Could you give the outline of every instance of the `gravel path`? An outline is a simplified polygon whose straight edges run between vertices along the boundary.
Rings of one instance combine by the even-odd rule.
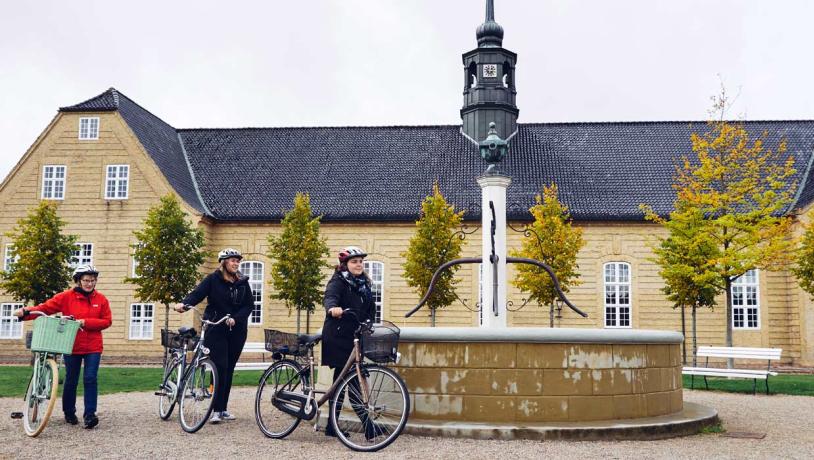
[[[63,458],[216,458],[221,457],[254,458],[272,455],[278,458],[294,459],[305,458],[338,459],[364,456],[349,451],[337,441],[312,431],[311,425],[303,425],[284,441],[266,439],[255,426],[253,408],[253,388],[235,388],[230,409],[239,419],[219,426],[207,425],[195,435],[182,432],[175,413],[170,421],[162,422],[156,415],[156,397],[148,393],[132,393],[100,396],[100,426],[94,431],[64,424],[59,401],[50,424],[38,438],[32,439],[24,435],[21,421],[9,419],[8,413],[23,408],[21,399],[0,398],[0,458],[41,458],[45,455]],[[395,443],[379,453],[365,455],[391,458],[424,459],[565,458],[634,458],[638,459],[671,458],[789,458],[814,459],[814,397],[745,395],[692,391],[686,390],[684,399],[717,408],[727,430],[767,433],[763,440],[725,438],[715,433],[682,438],[654,441],[590,442],[479,441],[464,439],[425,438],[403,435]]]

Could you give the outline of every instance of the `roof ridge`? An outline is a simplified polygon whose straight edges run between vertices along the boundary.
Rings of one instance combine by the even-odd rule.
[[[556,125],[627,125],[650,124],[690,124],[699,123],[706,124],[710,120],[630,120],[626,121],[578,121],[556,122],[534,122],[518,123],[518,125],[525,126]],[[814,123],[814,119],[761,119],[757,120],[725,120],[729,123],[778,123],[801,122],[810,122]]]
[[[243,131],[255,130],[259,131],[266,130],[300,130],[323,129],[415,129],[438,128],[459,128],[461,124],[450,124],[442,125],[360,125],[356,126],[352,125],[330,126],[323,125],[321,126],[280,126],[264,127],[260,126],[250,127],[223,127],[207,128],[203,127],[193,128],[177,128],[177,131],[236,131],[245,130]]]

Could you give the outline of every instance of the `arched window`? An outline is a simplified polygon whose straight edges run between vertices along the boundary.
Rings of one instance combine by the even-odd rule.
[[[243,261],[240,265],[240,271],[245,275],[249,277],[249,283],[253,293],[254,299],[254,307],[249,317],[249,325],[258,325],[262,324],[262,318],[263,310],[262,306],[263,298],[263,286],[264,266],[262,262],[252,261]]]
[[[623,262],[612,262],[604,264],[604,324],[606,328],[616,328],[631,327],[631,310],[630,289],[631,285],[630,264]]]
[[[503,82],[503,86],[509,88],[513,88],[514,86],[512,70],[508,61],[504,61],[502,68],[503,77],[502,78]]]
[[[383,291],[384,285],[384,280],[383,276],[384,266],[383,262],[373,261],[364,261],[364,269],[367,274],[372,280],[372,293],[376,308],[374,322],[379,324],[382,320]]]
[[[477,84],[477,66],[475,62],[471,62],[468,68],[467,73],[467,80],[468,88],[474,88]]]
[[[760,325],[759,284],[759,274],[757,269],[748,271],[734,281],[731,286],[732,296],[732,325],[734,329],[759,329]]]

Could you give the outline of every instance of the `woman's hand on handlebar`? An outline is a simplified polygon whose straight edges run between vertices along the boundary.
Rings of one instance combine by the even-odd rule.
[[[333,307],[328,310],[328,314],[335,318],[341,318],[344,312],[344,310],[340,307]]]
[[[225,323],[229,328],[232,328],[236,323],[235,319],[230,317],[230,318],[227,319]]]
[[[186,312],[189,308],[189,307],[182,303],[178,303],[172,308],[177,312],[182,313]]]

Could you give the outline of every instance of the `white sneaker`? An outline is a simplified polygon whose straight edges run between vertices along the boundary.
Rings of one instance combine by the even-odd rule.
[[[220,415],[222,420],[226,420],[229,421],[234,420],[237,418],[236,417],[227,411],[223,411]]]
[[[221,414],[220,412],[214,412],[211,417],[209,422],[212,424],[216,424],[221,423],[222,419]]]

